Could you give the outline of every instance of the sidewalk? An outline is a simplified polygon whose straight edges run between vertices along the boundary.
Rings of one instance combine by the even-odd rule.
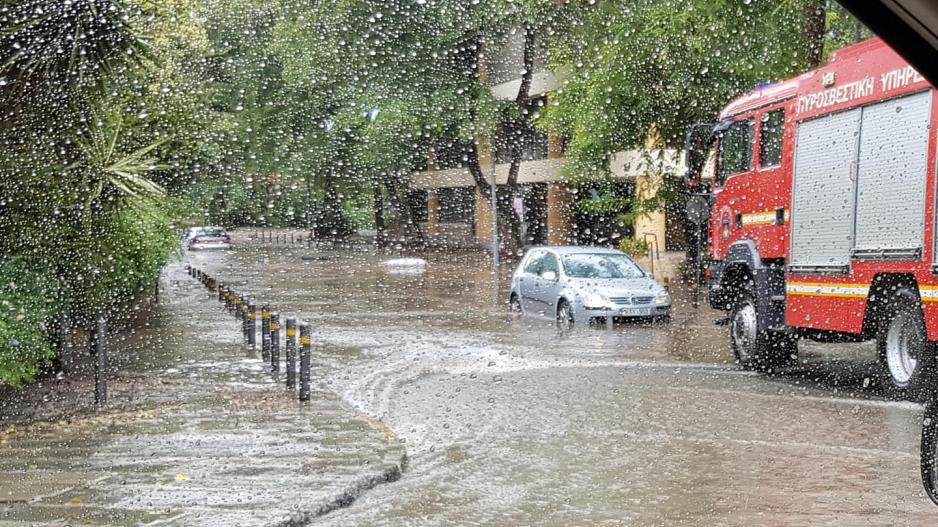
[[[225,312],[210,292],[188,276],[180,264],[171,264],[164,273],[161,301],[147,327],[139,328],[122,343],[112,345],[112,354],[138,354],[143,357],[110,376],[111,401],[105,410],[27,424],[0,425],[0,527],[33,525],[68,526],[88,525],[127,526],[134,525],[209,526],[298,525],[353,500],[361,490],[398,477],[407,458],[393,433],[380,423],[357,414],[331,393],[317,390],[315,364],[312,402],[302,406],[284,389],[282,379],[274,377],[258,357],[250,355],[241,343],[240,324]],[[87,398],[91,387],[79,381],[69,387],[82,390],[76,397]]]

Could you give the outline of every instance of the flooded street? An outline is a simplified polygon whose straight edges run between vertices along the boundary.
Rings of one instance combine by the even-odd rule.
[[[600,1],[3,0],[0,21],[0,527],[613,526],[932,526],[938,523],[938,116],[938,0]]]
[[[332,512],[316,522],[328,525],[573,525],[933,525],[934,509],[920,488],[918,450],[921,410],[917,404],[883,399],[870,375],[870,347],[802,345],[804,363],[775,377],[744,372],[733,365],[722,328],[712,325],[716,312],[690,309],[679,295],[671,324],[618,324],[613,328],[578,326],[571,334],[560,335],[551,320],[537,318],[511,319],[505,303],[508,268],[504,269],[497,297],[488,259],[465,254],[428,256],[424,271],[387,266],[390,257],[368,251],[307,249],[301,245],[261,247],[239,235],[233,252],[187,253],[186,260],[286,315],[294,315],[313,324],[315,388],[335,392],[355,408],[382,421],[404,442],[410,462],[401,480],[365,492],[350,507]]]

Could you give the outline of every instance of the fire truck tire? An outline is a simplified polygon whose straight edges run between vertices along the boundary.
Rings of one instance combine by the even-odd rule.
[[[904,398],[918,398],[923,394],[929,377],[934,372],[934,359],[926,336],[925,323],[918,296],[913,290],[904,287],[897,289],[890,304],[891,311],[887,319],[878,327],[877,344],[887,388],[895,395]]]
[[[740,294],[732,310],[730,320],[730,336],[731,346],[737,362],[743,369],[750,370],[770,371],[793,361],[797,355],[797,341],[793,336],[775,331],[759,330],[759,317],[763,316],[759,311],[753,293],[745,292]]]

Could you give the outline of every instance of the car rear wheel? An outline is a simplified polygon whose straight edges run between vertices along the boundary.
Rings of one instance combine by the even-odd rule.
[[[933,364],[925,329],[924,319],[917,294],[909,288],[899,288],[889,303],[890,311],[888,318],[880,325],[877,337],[877,344],[885,376],[894,395],[905,398],[917,398],[924,393],[927,377],[931,373]]]
[[[561,299],[558,304],[556,317],[558,328],[564,331],[572,329],[575,321],[572,307],[568,301]]]
[[[738,364],[745,369],[768,371],[790,362],[797,355],[797,341],[791,335],[759,328],[763,325],[759,318],[765,315],[760,312],[752,294],[744,291],[739,297],[731,313],[730,322],[730,334],[731,346]]]

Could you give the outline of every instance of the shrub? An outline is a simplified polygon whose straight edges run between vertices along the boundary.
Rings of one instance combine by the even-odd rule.
[[[52,272],[41,263],[21,257],[0,258],[0,384],[16,385],[32,379],[47,361],[52,359],[54,352],[46,334],[45,327],[59,312],[61,304],[58,294],[58,284]]]
[[[630,237],[626,237],[621,240],[619,244],[619,249],[633,258],[643,258],[651,249],[651,245],[647,240]]]

